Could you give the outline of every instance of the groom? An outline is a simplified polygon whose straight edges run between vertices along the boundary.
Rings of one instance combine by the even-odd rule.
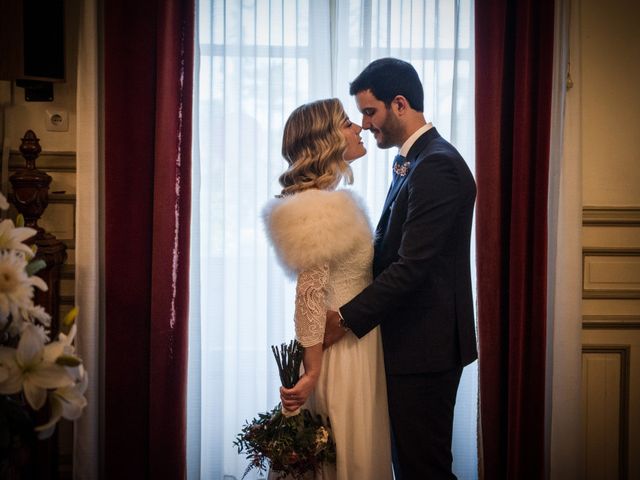
[[[393,180],[376,229],[372,284],[336,312],[328,311],[325,338],[325,346],[333,344],[350,330],[359,338],[380,324],[385,360],[389,408],[394,444],[394,468],[397,479],[454,479],[451,448],[454,406],[462,368],[477,358],[470,273],[470,237],[476,189],[474,180],[464,160],[453,146],[441,137],[433,126],[425,121],[423,110],[423,88],[416,71],[409,63],[393,58],[383,58],[370,63],[351,84],[350,89],[363,116],[362,127],[372,132],[380,149],[399,147],[394,166]]]

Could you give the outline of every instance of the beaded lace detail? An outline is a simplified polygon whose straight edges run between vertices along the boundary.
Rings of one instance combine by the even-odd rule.
[[[303,271],[299,273],[296,288],[295,311],[295,327],[297,340],[305,347],[313,346],[323,341],[325,327],[327,306],[326,301],[329,276],[329,264],[324,264]]]
[[[315,345],[323,341],[326,319],[326,312],[328,308],[334,310],[350,300],[367,286],[372,281],[371,264],[373,253],[373,244],[367,243],[356,249],[351,255],[338,259],[330,264],[324,264],[304,271],[299,274],[296,288],[295,321],[296,336],[299,342],[305,347]]]

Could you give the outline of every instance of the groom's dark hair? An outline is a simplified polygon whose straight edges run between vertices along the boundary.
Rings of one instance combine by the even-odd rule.
[[[415,111],[423,112],[424,94],[421,82],[415,69],[410,63],[394,58],[382,58],[372,62],[350,83],[350,94],[353,95],[369,89],[375,97],[389,107],[393,99],[398,95],[404,96]]]

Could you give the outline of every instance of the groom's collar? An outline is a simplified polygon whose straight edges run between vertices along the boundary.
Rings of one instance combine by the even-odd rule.
[[[414,132],[409,138],[405,141],[400,149],[399,154],[400,155],[406,158],[411,148],[417,139],[434,126],[430,123],[427,123]]]

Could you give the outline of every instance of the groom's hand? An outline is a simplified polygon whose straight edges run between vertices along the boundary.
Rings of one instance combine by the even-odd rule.
[[[345,329],[344,329],[339,325],[340,317],[338,313],[339,312],[328,310],[326,316],[326,321],[323,345],[323,349],[326,349],[332,345],[340,340],[346,333]]]

